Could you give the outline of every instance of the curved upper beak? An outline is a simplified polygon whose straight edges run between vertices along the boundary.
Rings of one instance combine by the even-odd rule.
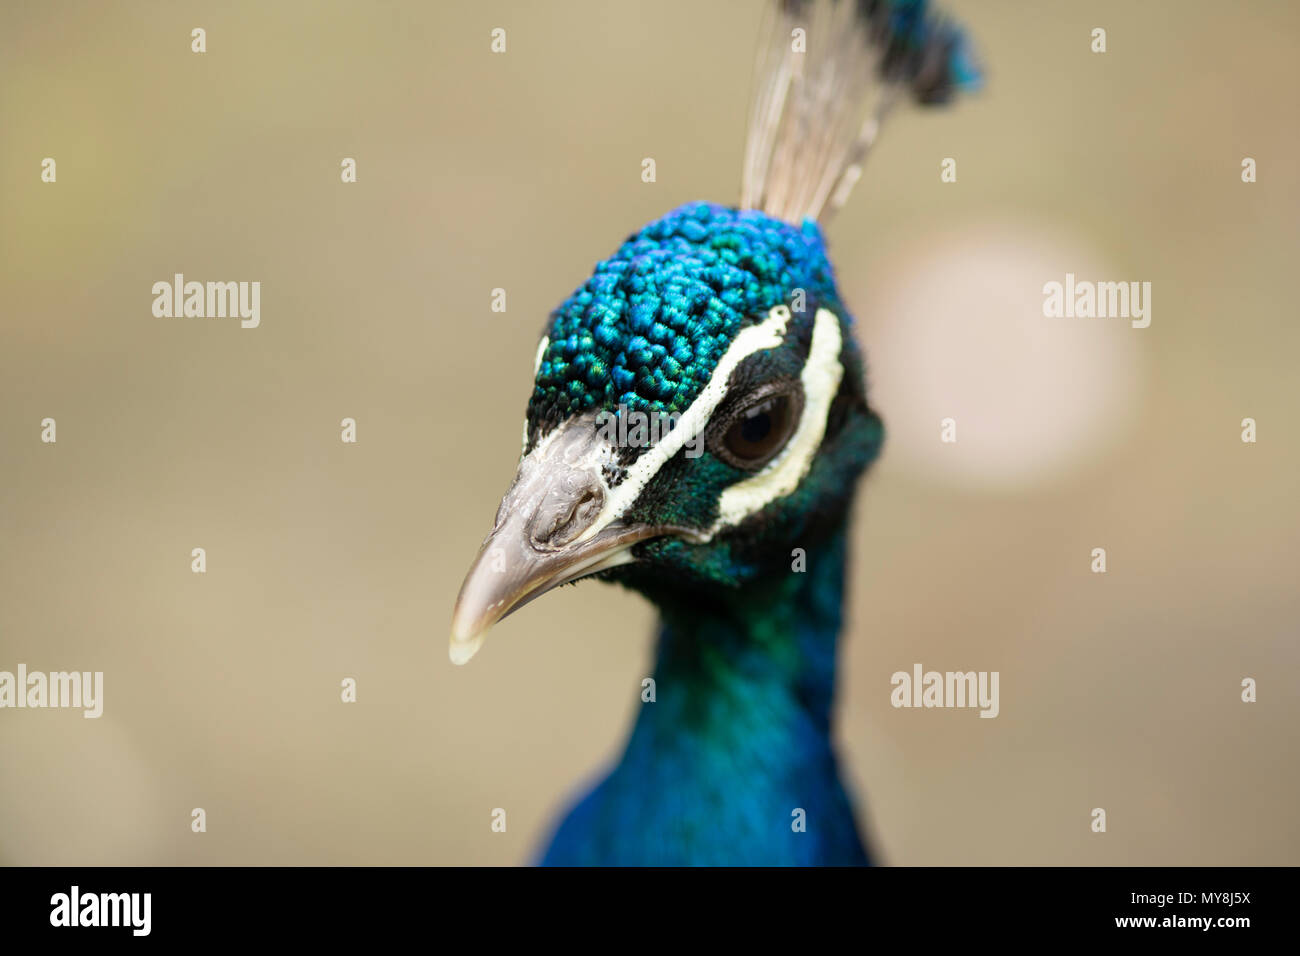
[[[464,664],[479,650],[488,629],[513,611],[555,587],[593,573],[632,561],[631,548],[638,542],[663,533],[664,529],[641,524],[626,524],[606,513],[607,488],[599,464],[608,447],[580,420],[562,429],[522,460],[514,480],[502,502],[495,523],[468,572],[460,590],[453,613],[449,654],[453,664]]]

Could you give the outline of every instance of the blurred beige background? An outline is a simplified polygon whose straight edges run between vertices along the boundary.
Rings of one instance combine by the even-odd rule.
[[[590,582],[548,596],[503,623],[469,667],[449,665],[445,639],[454,594],[513,471],[535,345],[547,314],[636,226],[689,199],[736,199],[757,16],[753,2],[6,4],[0,15],[0,669],[104,670],[105,712],[0,710],[0,863],[517,863],[530,861],[568,795],[620,751],[650,661],[653,612],[639,596]],[[1300,864],[1297,655],[1297,247],[1300,11],[1280,2],[949,3],[968,25],[990,74],[984,93],[949,113],[899,115],[889,124],[854,198],[828,231],[844,294],[857,315],[889,441],[860,501],[837,733],[878,857],[893,864]],[[1001,715],[891,709],[889,674],[924,667],[1001,671]],[[1152,324],[1041,317],[1041,285],[1073,271],[1081,278],[1153,282]],[[178,272],[192,279],[261,281],[261,328],[243,331],[236,320],[153,318],[151,285]],[[939,444],[938,420],[957,418],[959,443]],[[508,53],[489,54],[489,30],[507,28]],[[1091,548],[1108,549],[1108,574],[1089,573]],[[341,418],[358,420],[359,443],[339,442]],[[357,158],[358,183],[340,184],[341,158]],[[340,704],[339,682],[356,677],[359,702]],[[939,183],[942,158],[958,159],[958,183]],[[1107,809],[1108,833],[1089,832],[1091,808]],[[1245,676],[1259,680],[1259,702],[1239,702]],[[1108,53],[1089,52],[1094,26],[1108,30]],[[1258,183],[1240,182],[1242,157],[1258,160]],[[208,53],[190,53],[190,30],[206,28]],[[492,288],[508,289],[508,312],[489,311]],[[1245,416],[1258,420],[1258,444],[1239,441]],[[39,442],[44,417],[57,419],[57,445]],[[208,573],[190,573],[193,547],[207,549]],[[644,156],[657,159],[658,183],[639,181]],[[190,833],[192,807],[207,810],[208,832]],[[45,156],[57,159],[57,184],[39,181]],[[508,810],[508,832],[490,832],[494,807]]]

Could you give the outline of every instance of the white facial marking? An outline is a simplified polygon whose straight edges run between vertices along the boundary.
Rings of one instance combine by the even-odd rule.
[[[549,336],[543,336],[542,340],[540,341],[536,352],[534,364],[534,381],[540,369],[540,366],[545,352],[549,344]],[[523,425],[523,436],[521,450],[521,457],[526,450],[528,439],[528,425],[526,416]]]
[[[781,452],[759,472],[725,489],[719,498],[719,516],[707,534],[706,541],[722,528],[737,524],[775,500],[793,492],[806,474],[824,435],[830,405],[839,388],[844,370],[839,358],[842,342],[839,319],[827,309],[819,309],[816,314],[809,354],[801,374],[804,396],[804,408],[796,431]]]
[[[737,524],[775,500],[791,493],[805,476],[824,435],[830,405],[837,392],[844,372],[839,358],[842,342],[839,319],[827,309],[817,310],[809,353],[801,374],[805,403],[797,430],[780,453],[759,472],[725,489],[719,499],[719,516],[708,530],[690,537],[697,543],[708,542],[719,530]],[[738,363],[761,350],[781,346],[791,314],[786,306],[777,306],[762,323],[743,329],[727,350],[704,389],[679,420],[678,425],[628,467],[624,481],[611,490],[604,479],[602,467],[613,462],[615,448],[600,440],[577,448],[577,457],[564,464],[592,473],[606,490],[604,505],[596,520],[573,542],[577,544],[590,539],[623,514],[665,464],[688,442],[699,435],[727,394],[727,381]],[[549,456],[550,447],[569,427],[592,428],[591,414],[568,420],[546,435],[528,456],[539,460]],[[544,338],[538,353],[538,365],[547,342]],[[629,554],[617,563],[631,559]]]
[[[700,434],[727,393],[729,375],[741,361],[760,350],[776,348],[782,344],[791,314],[788,307],[782,305],[773,308],[762,322],[741,330],[719,362],[710,380],[673,429],[629,466],[625,479],[607,494],[601,513],[576,541],[581,542],[589,539],[618,517],[636,500],[648,483],[684,444]]]

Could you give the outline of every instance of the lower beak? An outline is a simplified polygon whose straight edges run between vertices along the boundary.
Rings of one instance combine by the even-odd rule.
[[[453,614],[449,654],[453,664],[465,664],[479,650],[489,629],[504,617],[550,590],[588,575],[633,561],[631,550],[634,543],[658,535],[658,530],[642,526],[625,526],[615,523],[582,544],[548,552],[537,549],[526,535],[518,534],[517,522],[509,522],[493,530],[485,542],[462,584]]]

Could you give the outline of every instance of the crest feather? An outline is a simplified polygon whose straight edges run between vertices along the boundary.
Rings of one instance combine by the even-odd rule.
[[[742,180],[741,208],[753,208],[796,225],[809,218],[823,224],[845,203],[884,119],[900,96],[908,94],[922,105],[946,102],[956,89],[974,87],[980,82],[960,28],[933,13],[925,0],[775,0],[768,7],[761,35]]]

